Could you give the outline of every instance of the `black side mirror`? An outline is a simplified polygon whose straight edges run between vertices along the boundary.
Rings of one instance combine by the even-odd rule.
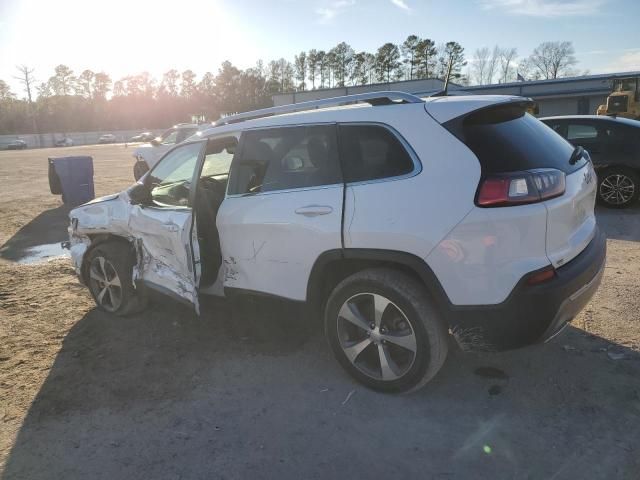
[[[154,146],[159,146],[161,143],[161,141],[159,137],[156,137],[150,141],[150,144]]]
[[[128,194],[130,198],[130,203],[133,205],[150,205],[152,200],[151,193],[148,187],[143,183],[137,183],[129,189]]]

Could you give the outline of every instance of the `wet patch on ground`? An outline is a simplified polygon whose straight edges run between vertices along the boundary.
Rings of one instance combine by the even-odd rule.
[[[23,251],[23,256],[16,259],[16,262],[22,264],[29,264],[43,262],[54,258],[65,257],[69,257],[69,250],[63,249],[60,243],[52,243],[48,244],[40,245],[28,248]]]

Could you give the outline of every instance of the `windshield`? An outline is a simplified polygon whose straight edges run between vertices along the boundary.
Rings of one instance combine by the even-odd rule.
[[[638,79],[621,79],[614,81],[614,86],[613,91],[635,91]]]

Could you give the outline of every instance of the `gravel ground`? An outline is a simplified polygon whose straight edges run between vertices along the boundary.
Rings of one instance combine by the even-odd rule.
[[[118,191],[132,182],[130,150],[121,145],[0,153],[0,455],[0,470],[3,479],[76,478],[380,478],[384,475],[441,479],[552,478],[638,478],[640,467],[640,263],[640,207],[629,211],[598,210],[598,220],[608,235],[609,256],[603,284],[594,299],[565,332],[550,343],[508,353],[475,355],[453,352],[436,380],[414,395],[391,396],[372,392],[351,381],[334,362],[318,326],[298,307],[280,303],[247,301],[233,306],[221,301],[206,301],[201,318],[171,303],[157,305],[136,317],[121,319],[95,310],[87,292],[79,286],[67,261],[61,258],[34,264],[17,264],[29,248],[65,239],[66,209],[49,193],[46,174],[47,156],[88,153],[94,157],[97,195]]]

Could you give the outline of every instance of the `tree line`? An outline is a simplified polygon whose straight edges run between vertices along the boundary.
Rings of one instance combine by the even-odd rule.
[[[213,121],[223,114],[268,107],[272,104],[271,96],[277,93],[428,78],[448,79],[466,85],[472,83],[483,84],[515,80],[516,73],[526,78],[554,78],[571,74],[576,62],[571,42],[545,42],[535,49],[530,56],[517,62],[517,49],[495,46],[492,51],[485,47],[477,49],[468,64],[463,46],[454,41],[437,45],[433,40],[410,34],[402,44],[385,43],[374,52],[356,52],[347,42],[341,42],[331,49],[302,51],[290,61],[282,58],[265,63],[259,60],[253,68],[239,69],[228,61],[223,62],[216,73],[206,72],[200,78],[190,69],[180,72],[172,68],[158,80],[146,72],[114,80],[107,73],[85,70],[77,74],[65,65],[57,65],[52,76],[43,81],[36,80],[34,70],[26,66],[17,66],[16,77],[23,86],[24,96],[21,100],[0,78],[0,134],[162,128],[177,122],[188,121],[192,115],[204,115]]]

